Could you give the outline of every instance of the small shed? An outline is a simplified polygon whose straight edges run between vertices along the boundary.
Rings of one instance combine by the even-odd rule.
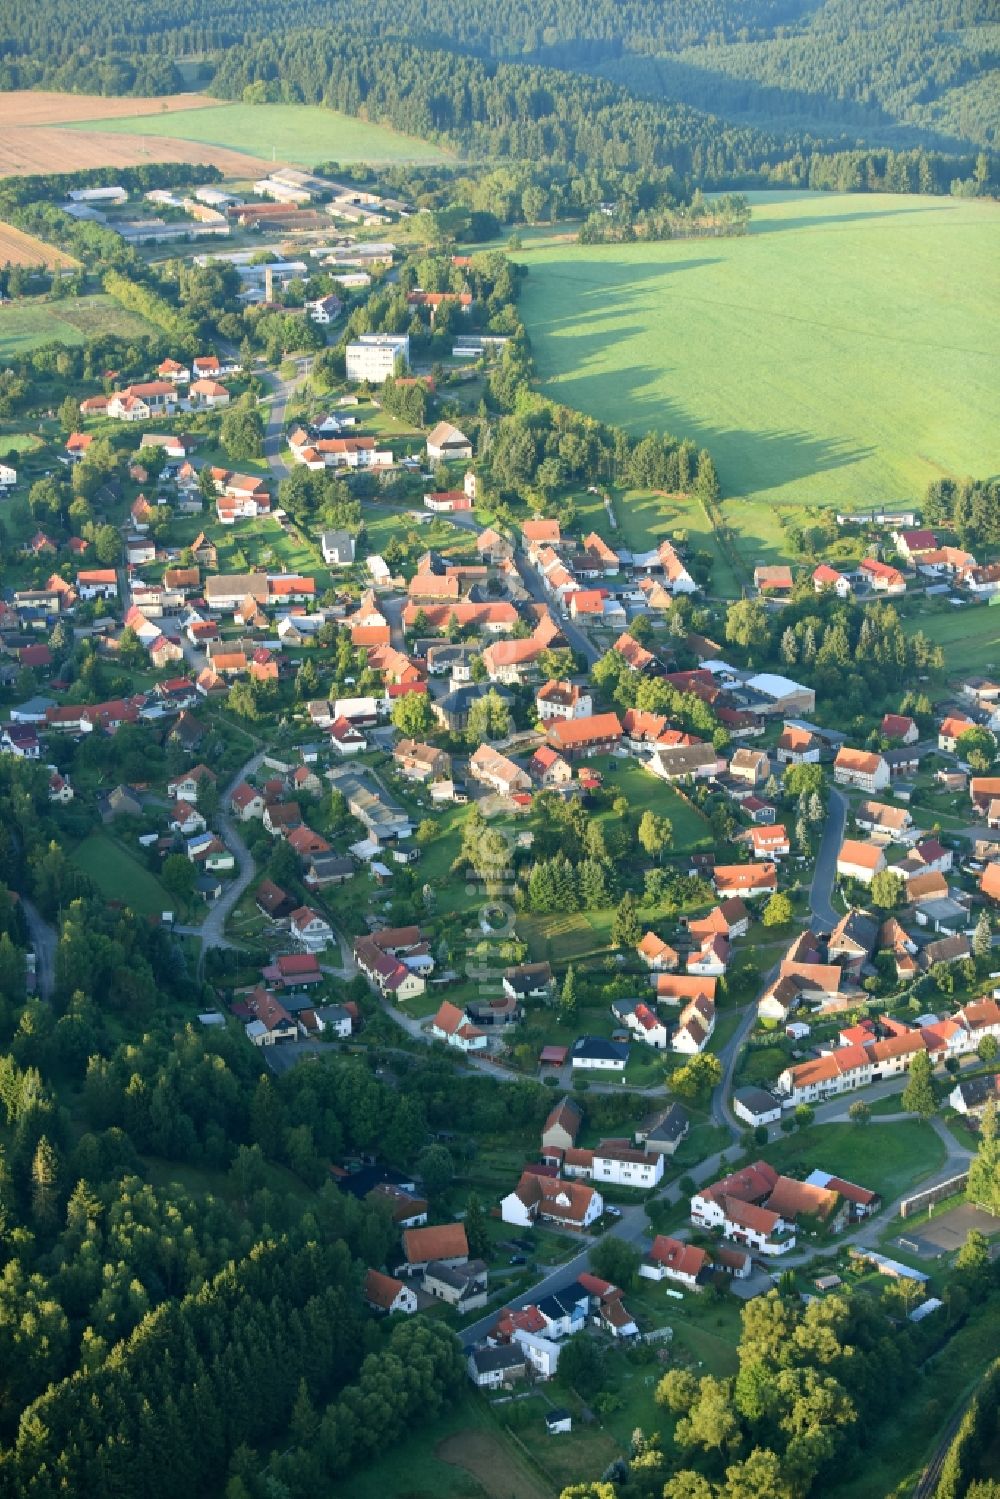
[[[564,1408],[556,1407],[546,1413],[545,1418],[546,1429],[549,1435],[564,1433],[572,1431],[572,1418],[570,1412]]]
[[[540,1064],[544,1067],[561,1067],[565,1065],[568,1055],[568,1046],[548,1045],[543,1047],[540,1056]]]

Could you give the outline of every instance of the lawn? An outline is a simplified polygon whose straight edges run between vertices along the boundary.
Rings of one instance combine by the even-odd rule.
[[[604,785],[611,797],[625,796],[628,801],[630,814],[638,819],[645,810],[652,810],[670,820],[673,832],[670,852],[683,852],[712,847],[711,827],[706,817],[678,790],[646,771],[634,762],[612,757],[594,757],[589,765],[604,776]],[[618,822],[618,814],[610,806],[595,816],[597,821]]]
[[[755,193],[753,229],[747,238],[717,241],[527,248],[520,256],[529,268],[520,303],[546,393],[638,434],[654,428],[689,437],[713,451],[727,499],[725,514],[747,538],[747,548],[771,556],[780,538],[773,505],[851,507],[917,496],[940,473],[990,475],[1000,466],[1000,351],[988,331],[1000,310],[1000,282],[995,274],[995,237],[1000,218],[996,204],[915,197]]]
[[[113,334],[126,338],[146,337],[156,333],[156,329],[142,317],[124,309],[110,297],[104,294],[48,301],[29,299],[6,303],[0,306],[0,360],[16,357],[48,343],[57,342],[70,346],[79,345],[99,334]]]
[[[444,1417],[433,1423],[417,1423],[406,1441],[383,1450],[379,1458],[352,1473],[343,1483],[326,1492],[341,1499],[383,1499],[392,1495],[402,1499],[482,1499],[485,1493],[492,1499],[535,1499],[549,1490],[516,1452],[510,1439],[502,1435],[498,1424],[485,1400],[468,1390]],[[454,1463],[461,1451],[460,1440],[476,1434],[492,1438],[496,1446],[496,1474],[503,1488],[484,1487],[469,1472]]]
[[[308,166],[326,162],[388,164],[402,162],[432,163],[449,159],[450,154],[427,142],[372,123],[314,106],[221,104],[216,108],[183,110],[157,115],[130,116],[85,121],[75,128],[121,134],[157,135],[234,149],[261,158]]]
[[[987,672],[1000,666],[1000,609],[986,606],[970,606],[959,609],[951,607],[945,612],[936,613],[922,612],[904,622],[904,632],[911,635],[921,631],[932,641],[943,646],[948,676]]]
[[[73,851],[72,860],[91,879],[107,899],[127,905],[140,915],[158,915],[177,906],[175,898],[169,895],[158,879],[112,837],[105,833],[92,833]]]
[[[779,1171],[803,1176],[818,1167],[880,1193],[887,1204],[918,1181],[940,1169],[945,1159],[945,1148],[930,1124],[914,1119],[891,1124],[818,1124],[767,1146],[765,1157]]]

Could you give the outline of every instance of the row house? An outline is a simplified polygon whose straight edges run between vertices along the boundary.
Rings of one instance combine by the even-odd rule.
[[[392,954],[384,951],[370,938],[357,938],[354,944],[354,956],[360,970],[375,990],[396,1003],[403,1003],[425,992],[426,981]]]

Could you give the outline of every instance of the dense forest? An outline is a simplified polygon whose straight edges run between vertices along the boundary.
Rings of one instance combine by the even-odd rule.
[[[663,197],[687,196],[692,183],[709,185],[849,186],[858,190],[947,191],[956,176],[970,177],[975,159],[910,152],[843,152],[832,142],[803,137],[796,142],[751,126],[733,127],[697,110],[639,99],[624,89],[581,74],[519,64],[494,63],[441,50],[420,49],[407,42],[373,43],[362,37],[346,39],[336,31],[289,32],[231,49],[221,62],[212,90],[223,98],[320,104],[387,123],[398,129],[446,143],[475,158],[531,165],[538,178],[578,205],[624,195],[638,210],[656,205]]]
[[[1000,121],[996,67],[1000,61],[993,0],[824,0],[793,25],[783,20],[770,31],[733,37],[715,33],[690,44],[666,44],[657,56],[603,58],[594,70],[650,97],[682,101],[734,120],[766,121],[774,128],[821,133],[850,129],[877,143],[905,145],[970,141],[989,146],[997,144]]]

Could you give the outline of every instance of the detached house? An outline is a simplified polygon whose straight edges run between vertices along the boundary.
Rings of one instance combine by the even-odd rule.
[[[850,786],[869,792],[881,790],[889,785],[890,777],[889,768],[882,755],[844,747],[839,750],[834,762],[834,780],[839,785]]]
[[[478,782],[500,795],[510,796],[518,792],[531,790],[531,781],[527,773],[513,761],[490,746],[483,744],[474,752],[469,761],[469,774]]]
[[[440,1007],[431,1024],[430,1029],[432,1035],[461,1051],[466,1053],[485,1049],[487,1044],[486,1033],[469,1023],[464,1011],[446,1000]]]
[[[748,899],[775,893],[777,889],[777,868],[772,862],[725,866],[716,865],[712,873],[712,880],[718,896],[737,896]]]
[[[887,868],[884,850],[878,844],[846,839],[843,843],[837,858],[837,877],[854,879],[869,885],[876,874]]]
[[[334,940],[334,934],[328,922],[313,908],[302,906],[292,912],[289,921],[291,935],[307,952],[312,953],[324,950]]]
[[[581,1230],[587,1228],[602,1215],[604,1208],[603,1198],[597,1190],[581,1182],[541,1176],[526,1170],[522,1175],[517,1187],[501,1201],[501,1220],[522,1227],[532,1227],[536,1222],[551,1223],[563,1228]]]
[[[859,571],[863,579],[873,591],[893,596],[905,593],[906,581],[903,574],[895,567],[875,559],[865,557],[860,564]]]

